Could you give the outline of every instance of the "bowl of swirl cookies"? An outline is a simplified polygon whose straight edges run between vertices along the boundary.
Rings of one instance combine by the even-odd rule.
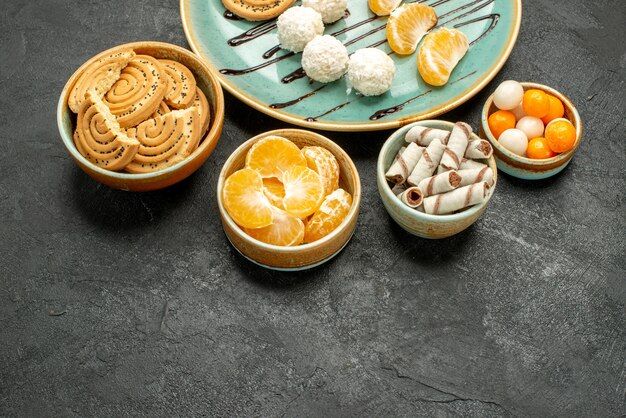
[[[178,46],[160,42],[137,42],[118,46],[102,52],[88,60],[70,77],[61,94],[57,109],[57,124],[64,144],[79,167],[96,180],[111,187],[131,191],[146,191],[160,189],[179,182],[197,170],[212,153],[220,136],[224,120],[224,99],[221,87],[204,62],[191,52]]]

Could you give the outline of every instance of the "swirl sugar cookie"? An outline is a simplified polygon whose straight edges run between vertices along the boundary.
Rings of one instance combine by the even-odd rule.
[[[94,90],[102,97],[113,85],[119,78],[123,68],[135,57],[135,52],[130,49],[113,53],[95,61],[85,68],[73,87],[68,99],[68,104],[70,108],[74,113],[78,113],[88,91]]]
[[[274,18],[281,14],[284,11],[295,3],[295,0],[222,0],[222,2],[226,8],[235,14],[249,21],[259,21]]]
[[[155,118],[159,116],[162,116],[170,112],[171,110],[165,101],[162,101],[159,105],[157,109],[152,114],[151,118]]]
[[[168,83],[164,100],[170,106],[177,109],[187,108],[194,102],[194,93],[196,89],[196,83],[195,78],[189,69],[185,66],[175,61],[160,59],[159,62],[163,67],[166,77]]]
[[[127,136],[105,104],[101,100],[96,92],[90,90],[82,104],[78,114],[74,139],[78,151],[86,158],[98,166],[110,170],[121,170],[132,160],[139,148],[139,142]]]
[[[106,94],[104,98],[104,102],[115,116],[121,127],[126,128],[135,126],[148,118],[156,111],[164,97],[167,86],[167,81],[164,70],[158,60],[150,56],[144,55],[136,55],[122,71],[120,77]]]
[[[192,105],[198,109],[198,113],[200,118],[201,124],[200,134],[201,136],[205,134],[209,126],[210,120],[210,109],[208,101],[201,89],[198,86],[196,89],[196,93],[194,97],[194,101]]]
[[[156,171],[173,165],[181,161],[191,154],[197,148],[200,138],[200,119],[197,108],[193,106],[183,110],[176,110],[159,117],[145,121],[135,128],[129,129],[128,133],[140,143],[139,148],[131,163],[126,166],[126,171],[133,173],[144,173]]]

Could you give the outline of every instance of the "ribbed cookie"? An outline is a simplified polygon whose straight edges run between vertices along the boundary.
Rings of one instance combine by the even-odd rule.
[[[274,18],[281,14],[284,11],[295,3],[295,0],[222,0],[222,2],[226,8],[238,16],[250,21],[259,21]]]
[[[159,116],[162,116],[170,112],[171,110],[165,101],[162,101],[159,105],[159,106],[153,113],[151,117],[151,118],[155,118]]]
[[[119,78],[123,68],[136,56],[132,49],[128,49],[111,54],[97,60],[90,64],[82,73],[74,85],[68,99],[68,104],[70,108],[74,113],[78,113],[88,91],[93,90],[101,97],[108,91]]]
[[[126,166],[126,171],[133,173],[144,173],[156,171],[173,165],[183,160],[195,150],[200,140],[200,120],[196,106],[181,110],[176,110],[159,117],[145,121],[135,128],[128,130],[128,134],[136,139],[140,144],[138,151],[131,163]]]
[[[119,79],[105,95],[104,102],[115,116],[121,127],[126,128],[135,126],[149,118],[158,107],[163,99],[167,85],[167,80],[163,68],[157,59],[146,55],[136,55],[122,71]]]
[[[196,82],[195,78],[189,69],[181,63],[170,60],[160,59],[159,61],[165,71],[166,77],[168,84],[164,99],[167,104],[177,109],[187,108],[194,102],[194,93],[196,89]]]
[[[197,107],[201,123],[200,135],[203,136],[206,132],[209,126],[210,120],[210,106],[206,97],[202,91],[198,86],[196,89],[196,93],[194,96],[194,102],[191,104],[196,107]]]
[[[78,114],[74,141],[79,152],[90,161],[100,167],[110,170],[121,170],[132,160],[139,148],[139,142],[127,136],[107,107],[96,92],[90,91],[83,102]]]

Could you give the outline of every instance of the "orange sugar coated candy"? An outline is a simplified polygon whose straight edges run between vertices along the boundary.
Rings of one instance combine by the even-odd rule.
[[[548,113],[550,108],[550,102],[547,94],[541,90],[535,89],[530,89],[525,92],[522,103],[523,108],[527,115],[536,117],[541,118],[545,117]]]
[[[573,148],[576,140],[576,131],[572,123],[566,120],[557,120],[550,123],[546,128],[545,133],[545,137],[551,150],[557,153],[561,153],[566,152]]]
[[[502,132],[506,131],[504,130],[515,128],[516,120],[515,116],[512,111],[502,110],[498,110],[490,115],[488,119],[488,125],[491,132],[494,137],[498,139]]]
[[[558,118],[562,118],[564,115],[564,107],[562,101],[552,95],[548,95],[549,103],[550,104],[548,114],[541,118],[545,126],[546,125],[553,120]]]
[[[553,157],[557,154],[550,149],[547,142],[546,138],[542,137],[537,137],[530,140],[526,152],[528,158],[535,159],[545,159]]]

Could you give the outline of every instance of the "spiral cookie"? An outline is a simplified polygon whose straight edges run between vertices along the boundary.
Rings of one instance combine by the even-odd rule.
[[[169,107],[165,101],[162,101],[159,105],[157,109],[152,114],[151,118],[156,118],[156,117],[165,115],[165,114],[170,112],[170,108]]]
[[[210,121],[210,109],[208,101],[201,89],[197,86],[196,91],[194,98],[193,106],[197,107],[199,115],[201,122],[200,136],[205,134],[208,128]]]
[[[165,95],[165,102],[172,107],[179,109],[190,107],[194,100],[194,93],[196,89],[196,82],[194,77],[190,70],[185,66],[175,61],[170,60],[160,59],[159,61],[164,69],[168,83]]]
[[[89,65],[82,73],[76,82],[68,99],[68,104],[70,108],[74,113],[78,113],[82,103],[85,99],[87,91],[94,89],[101,96],[107,92],[119,78],[122,70],[135,56],[134,50],[126,50],[117,52],[97,60]]]
[[[132,162],[126,166],[126,171],[133,173],[144,173],[156,171],[174,165],[189,156],[198,145],[200,138],[200,121],[197,108],[193,106],[187,109],[174,111],[142,123],[135,129],[130,129],[128,133],[140,143],[139,148]]]
[[[110,170],[121,170],[131,161],[139,149],[139,142],[127,136],[107,107],[94,91],[89,91],[86,98],[83,102],[79,111],[74,139],[78,151],[86,158],[98,166]]]
[[[136,55],[122,71],[120,77],[106,94],[104,98],[104,102],[115,116],[121,127],[126,128],[135,126],[150,117],[162,101],[167,87],[167,81],[164,70],[158,60],[150,56],[144,55]]]
[[[295,3],[295,0],[222,0],[222,2],[226,8],[235,14],[249,21],[258,21],[270,19],[276,17]]]

